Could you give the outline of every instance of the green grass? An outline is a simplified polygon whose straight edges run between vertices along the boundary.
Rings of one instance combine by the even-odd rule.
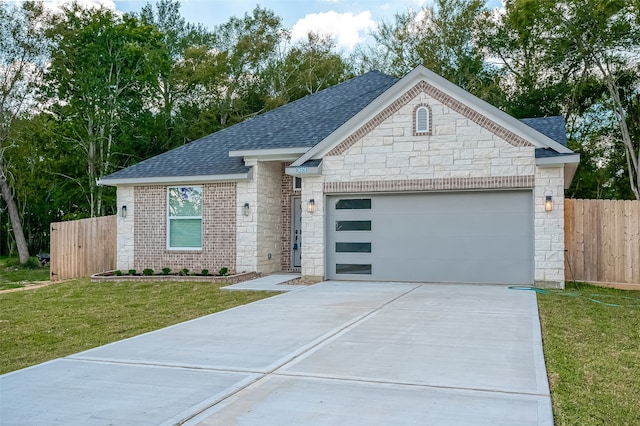
[[[624,291],[590,286],[585,284],[573,285],[569,282],[565,291],[537,295],[541,321],[546,364],[549,377],[555,424],[560,425],[640,425],[640,291]]]
[[[278,294],[273,292],[225,291],[218,289],[225,284],[197,283],[91,283],[88,278],[58,283],[36,289],[18,292],[0,294],[0,346],[2,353],[0,364],[0,374],[18,369],[188,320]]]
[[[23,287],[25,283],[44,281],[49,281],[49,267],[40,267],[35,257],[30,260],[28,267],[26,266],[18,265],[17,259],[13,258],[0,258],[0,290]]]

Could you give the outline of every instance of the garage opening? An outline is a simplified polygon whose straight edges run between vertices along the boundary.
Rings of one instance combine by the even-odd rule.
[[[532,284],[534,277],[534,228],[532,191],[493,191],[381,194],[353,194],[327,197],[327,277],[331,279],[468,283]]]

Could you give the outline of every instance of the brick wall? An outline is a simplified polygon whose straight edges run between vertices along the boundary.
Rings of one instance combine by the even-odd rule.
[[[135,216],[133,267],[140,271],[145,268],[157,270],[167,267],[177,270],[187,268],[194,272],[199,272],[203,269],[208,269],[213,272],[224,266],[234,271],[236,258],[236,183],[212,183],[203,185],[202,250],[189,251],[167,250],[167,186],[143,186],[135,187]]]
[[[292,197],[294,196],[293,185],[293,176],[285,174],[285,169],[290,164],[282,163],[281,174],[281,227],[282,231],[281,236],[281,271],[292,271],[291,260],[291,229],[292,219],[291,215],[292,209]]]

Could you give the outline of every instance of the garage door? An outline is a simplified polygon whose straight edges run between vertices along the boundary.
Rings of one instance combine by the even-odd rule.
[[[414,194],[330,196],[327,200],[327,276],[332,279],[417,281],[422,282],[465,282],[515,284],[533,284],[533,227],[532,193],[528,191],[494,191],[490,192],[469,192]]]

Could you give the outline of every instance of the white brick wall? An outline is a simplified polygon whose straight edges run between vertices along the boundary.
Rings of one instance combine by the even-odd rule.
[[[134,196],[134,186],[122,186],[117,188],[117,210],[118,214],[117,221],[117,251],[116,268],[125,271],[134,268],[134,213],[135,209]],[[121,210],[123,205],[127,205],[127,215],[125,219],[121,215]]]

